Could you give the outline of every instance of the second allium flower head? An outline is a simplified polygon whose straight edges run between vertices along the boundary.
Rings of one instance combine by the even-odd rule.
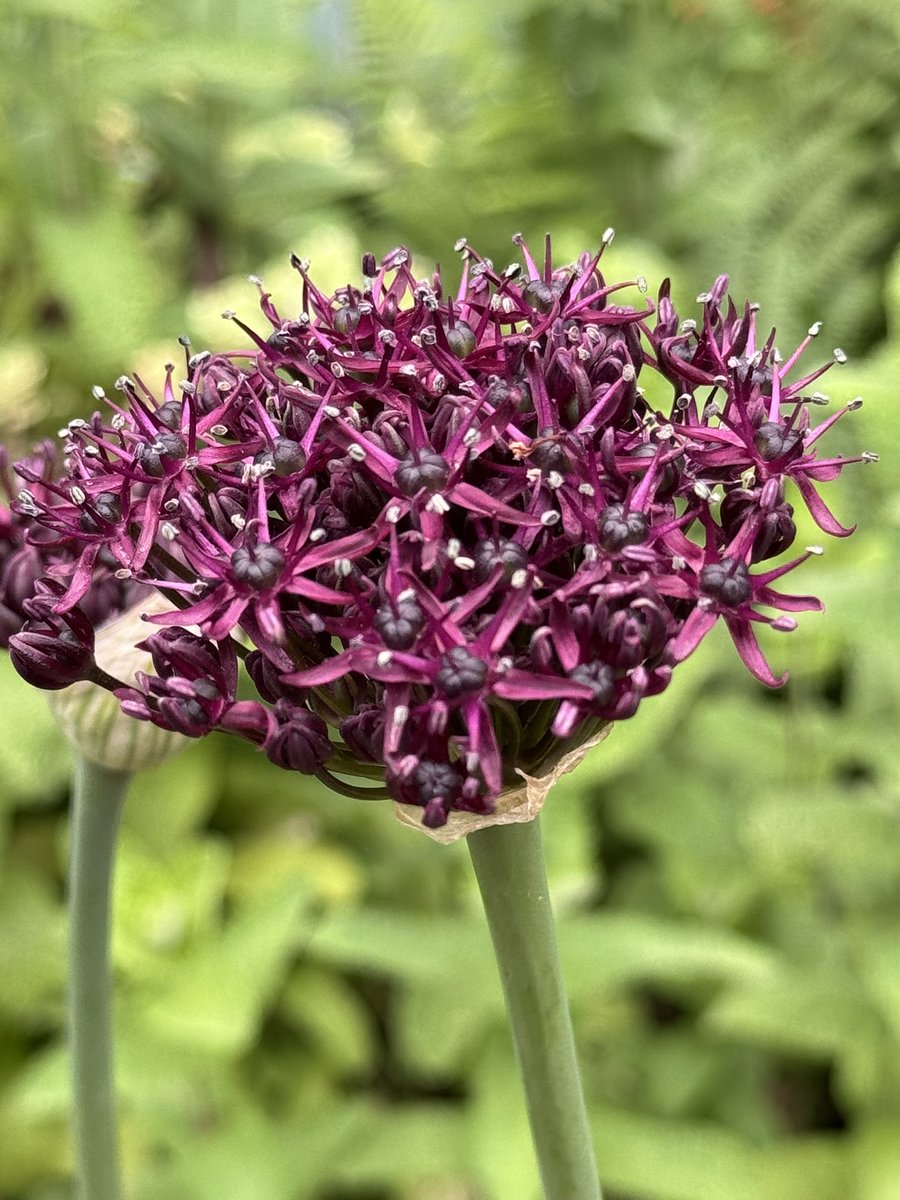
[[[554,269],[548,241],[541,265],[517,237],[525,263],[499,271],[461,240],[462,278],[454,296],[445,295],[441,278],[415,279],[406,249],[363,259],[363,282],[326,297],[315,287],[304,260],[292,259],[303,283],[300,316],[284,319],[259,285],[269,336],[244,328],[254,348],[190,357],[180,384],[169,369],[161,398],[137,379],[121,378],[105,412],[67,426],[61,477],[55,478],[48,446],[16,469],[25,485],[0,528],[5,630],[27,622],[10,640],[16,665],[37,686],[59,687],[86,677],[114,689],[126,713],[193,737],[222,728],[257,743],[274,762],[354,793],[346,777],[384,778],[390,793],[439,827],[453,810],[487,814],[520,769],[537,775],[608,722],[632,716],[643,697],[664,690],[674,669],[722,616],[746,665],[765,684],[778,684],[759,648],[754,627],[794,628],[793,612],[822,607],[814,597],[783,595],[771,585],[812,551],[770,569],[756,566],[789,550],[796,533],[785,483],[793,483],[823,532],[846,535],[815,490],[850,459],[816,459],[816,441],[852,403],[813,428],[809,408],[824,399],[811,387],[826,367],[804,375],[795,365],[808,340],[783,362],[771,336],[758,336],[754,306],[734,307],[723,276],[700,300],[700,319],[681,323],[663,284],[657,305],[623,306],[599,270],[600,253]],[[156,673],[116,682],[92,666],[93,629],[104,616],[145,599],[154,587],[172,606],[148,617],[159,629],[146,640]],[[656,410],[640,385],[652,374],[662,377],[670,402]],[[260,699],[236,700],[241,659]]]

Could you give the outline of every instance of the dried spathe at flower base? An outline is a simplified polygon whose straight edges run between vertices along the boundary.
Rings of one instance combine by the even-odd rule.
[[[773,585],[815,550],[783,560],[793,541],[796,492],[824,533],[846,535],[817,492],[850,459],[816,459],[817,440],[852,404],[813,427],[809,417],[822,367],[805,375],[796,363],[807,342],[783,362],[751,306],[734,307],[723,276],[700,301],[700,317],[681,323],[663,284],[657,305],[603,279],[599,254],[554,269],[548,240],[542,264],[517,236],[524,263],[498,271],[462,240],[462,279],[451,295],[439,274],[418,280],[402,247],[381,261],[364,256],[362,283],[323,296],[299,258],[300,314],[282,315],[259,284],[266,336],[242,324],[251,348],[227,354],[193,354],[179,383],[169,367],[161,396],[123,376],[101,412],[67,427],[61,478],[31,460],[17,467],[26,486],[5,526],[1,567],[18,598],[23,573],[48,574],[58,635],[102,618],[103,589],[128,587],[136,605],[151,587],[169,599],[170,611],[151,607],[145,642],[156,672],[113,683],[125,713],[191,737],[224,728],[258,745],[279,766],[308,773],[351,795],[391,795],[438,828],[452,811],[491,814],[496,798],[527,776],[547,776],[565,756],[669,684],[672,673],[721,616],[747,666],[764,684],[778,684],[756,640],[758,625],[791,630],[795,611],[822,608],[814,597],[783,594]],[[640,386],[654,372],[668,381],[672,402],[656,412]],[[39,646],[45,668],[48,630],[27,628],[11,641],[19,656]],[[241,662],[260,698],[236,700]],[[6,598],[3,619],[15,622],[22,600]],[[72,669],[69,649],[60,645],[60,672]]]

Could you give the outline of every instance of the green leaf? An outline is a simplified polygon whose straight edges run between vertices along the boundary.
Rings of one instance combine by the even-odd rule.
[[[232,1058],[247,1049],[256,1037],[264,1014],[282,985],[291,957],[307,932],[300,920],[306,898],[294,882],[244,907],[226,923],[219,937],[199,944],[181,959],[168,978],[165,994],[148,1001],[144,1014],[148,1027],[169,1044],[203,1049],[211,1055]]]

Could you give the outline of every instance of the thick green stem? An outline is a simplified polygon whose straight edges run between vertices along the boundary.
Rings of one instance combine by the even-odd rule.
[[[546,1200],[602,1200],[579,1072],[568,1005],[562,978],[538,821],[531,822],[487,827],[469,835],[467,840],[486,912],[505,995]]]
[[[70,1044],[73,1068],[74,1129],[79,1200],[121,1200],[121,1189],[113,1067],[112,1016],[112,986],[109,956],[111,887],[118,828],[130,776],[78,758],[74,783],[70,873],[70,985],[69,1000]]]

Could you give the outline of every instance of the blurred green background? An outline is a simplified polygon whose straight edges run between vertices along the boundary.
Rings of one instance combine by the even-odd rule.
[[[360,252],[408,242],[421,263],[450,260],[461,233],[501,263],[513,256],[510,234],[553,231],[563,260],[617,227],[610,271],[674,279],[687,305],[723,269],[779,329],[783,349],[821,318],[823,358],[839,343],[852,357],[826,380],[836,403],[863,394],[867,404],[834,432],[835,451],[881,450],[881,466],[851,468],[829,492],[840,516],[862,528],[803,569],[800,588],[823,595],[830,612],[764,644],[792,681],[777,694],[756,685],[716,637],[551,797],[544,824],[567,973],[607,1200],[897,1200],[900,1195],[900,622],[898,615],[900,261],[900,8],[890,0],[412,0],[156,0],[7,0],[0,9],[0,416],[4,439],[19,447],[91,405],[89,387],[136,368],[156,380],[186,330],[197,348],[224,345],[223,307],[255,319],[247,272],[261,273],[289,310],[295,293],[285,256],[307,253],[327,286],[358,279]],[[387,808],[334,797],[233,743],[211,738],[138,782],[128,807],[117,883],[115,953],[125,1151],[131,1200],[536,1200],[538,1190],[501,999],[464,848],[440,848],[396,824]],[[63,1022],[68,756],[39,696],[20,683],[0,661],[0,1199],[66,1200],[71,1194]],[[807,522],[799,544],[823,540]]]

